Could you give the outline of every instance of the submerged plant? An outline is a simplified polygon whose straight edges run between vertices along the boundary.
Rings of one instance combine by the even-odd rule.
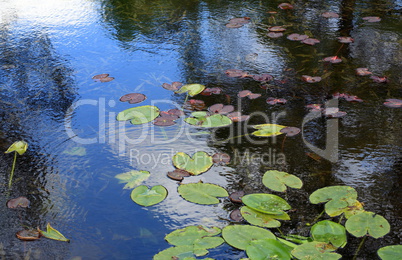
[[[14,157],[12,168],[10,175],[9,182],[9,188],[11,188],[15,167],[16,162],[17,154],[22,155],[26,152],[28,145],[28,143],[24,141],[16,141],[11,145],[5,153],[8,153],[15,152]]]

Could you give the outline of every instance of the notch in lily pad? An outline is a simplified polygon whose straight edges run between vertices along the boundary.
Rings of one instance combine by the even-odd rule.
[[[150,188],[144,185],[143,185],[136,187],[131,193],[131,199],[136,203],[142,206],[149,207],[147,206],[152,206],[159,203],[165,199],[168,193],[165,187],[161,185],[157,185]]]
[[[374,212],[363,211],[359,213],[352,216],[346,221],[345,226],[347,231],[356,237],[362,237],[368,235],[377,239],[384,236],[390,232],[390,225],[387,220],[383,217],[374,213]]]
[[[301,188],[303,184],[300,178],[292,174],[285,172],[275,170],[271,170],[264,173],[262,181],[265,186],[272,190],[280,192],[284,192],[287,190],[287,186],[293,188],[299,189]]]
[[[176,153],[172,158],[173,164],[176,168],[184,170],[192,174],[193,175],[198,175],[202,173],[207,171],[213,164],[213,160],[211,156],[207,153],[202,151],[197,151],[199,152],[194,153],[192,157],[185,153],[181,152]]]

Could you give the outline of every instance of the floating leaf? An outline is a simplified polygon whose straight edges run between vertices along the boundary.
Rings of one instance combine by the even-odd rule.
[[[283,36],[283,33],[281,32],[269,32],[267,35],[268,37],[273,38],[278,38]]]
[[[194,112],[191,114],[193,117],[186,118],[184,121],[192,125],[193,125],[201,127],[222,127],[227,126],[233,123],[231,119],[224,115],[219,114],[215,114],[210,116],[207,114],[198,114],[198,112]]]
[[[233,18],[230,20],[229,21],[230,23],[234,23],[245,24],[249,23],[251,18],[249,17],[242,17],[238,18]]]
[[[327,108],[322,111],[326,117],[333,118],[337,118],[345,116],[348,113],[341,111],[339,111],[339,108],[335,107],[331,107]]]
[[[311,235],[315,241],[328,243],[333,245],[337,247],[343,247],[347,244],[347,239],[345,227],[337,223],[333,222],[329,220],[323,220],[313,225],[311,229]]]
[[[39,239],[40,237],[41,236],[39,231],[35,230],[21,230],[16,233],[17,238],[21,240],[27,241],[31,241]]]
[[[246,221],[253,225],[270,228],[276,228],[281,226],[281,223],[276,219],[285,220],[290,220],[290,218],[288,214],[284,212],[283,214],[279,215],[268,214],[257,211],[252,209],[252,208],[245,206],[244,205],[241,209],[241,214]]]
[[[193,245],[197,240],[202,238],[205,237],[212,237],[217,235],[221,233],[221,229],[217,227],[213,227],[209,228],[204,226],[199,225],[197,226],[188,226],[184,228],[175,230],[165,236],[165,240],[171,244],[176,246]]]
[[[242,203],[242,198],[245,194],[245,192],[243,191],[236,191],[232,193],[229,196],[229,198],[232,202],[237,203]]]
[[[5,153],[10,153],[15,151],[16,152],[20,155],[23,155],[26,151],[28,147],[28,143],[24,141],[16,141],[9,147]]]
[[[227,115],[227,117],[231,119],[234,122],[241,122],[246,120],[250,118],[251,117],[247,115],[243,115],[239,112],[233,112]]]
[[[309,83],[314,83],[319,82],[323,79],[322,78],[317,76],[318,77],[312,77],[307,75],[303,75],[302,78],[302,80]]]
[[[213,94],[221,94],[222,90],[221,88],[215,87],[213,88],[205,88],[200,94],[202,95],[209,96]]]
[[[342,58],[341,60],[338,56],[328,56],[330,57],[326,57],[322,60],[328,62],[333,63],[333,64],[342,62]]]
[[[225,71],[225,74],[229,77],[238,77],[242,78],[247,77],[250,75],[246,72],[241,70],[235,69],[229,69]]]
[[[318,112],[322,111],[323,107],[322,109],[322,104],[310,104],[305,107],[309,109],[309,110],[314,112]]]
[[[327,18],[339,18],[339,15],[337,13],[333,12],[324,12],[323,14],[322,12],[322,17]]]
[[[381,18],[379,17],[373,16],[369,16],[367,17],[363,17],[362,19],[368,22],[377,22],[381,21]]]
[[[386,77],[373,76],[375,75],[369,77],[376,83],[386,83],[388,82],[388,78]]]
[[[272,76],[269,74],[262,74],[260,75],[253,75],[253,77],[252,78],[257,81],[262,82],[267,82],[273,80],[273,76]]]
[[[191,157],[185,153],[181,152],[176,153],[173,157],[172,160],[173,160],[173,164],[176,168],[185,170],[189,172],[194,175],[198,175],[206,171],[213,165],[213,161],[211,156],[207,153],[202,151],[198,151]]]
[[[250,243],[255,240],[264,239],[268,238],[269,239],[276,239],[275,235],[270,231],[266,229],[254,226],[248,225],[231,225],[226,227],[222,229],[222,236],[227,243],[232,246],[241,250],[245,250]]]
[[[278,104],[284,104],[288,101],[286,99],[280,98],[268,97],[270,98],[267,98],[266,102],[269,104],[273,105]]]
[[[185,258],[189,258],[194,257],[194,246],[192,245],[189,245],[185,246],[181,246],[171,247],[164,250],[155,255],[154,254],[153,260],[165,260],[169,259],[180,260],[184,260]]]
[[[121,97],[120,100],[122,102],[127,102],[127,100],[130,104],[134,104],[139,103],[145,100],[146,98],[147,97],[143,94],[139,93],[130,93]]]
[[[160,112],[158,108],[154,106],[147,105],[145,106],[141,106],[127,109],[118,113],[117,118],[118,121],[122,121],[131,120],[131,123],[135,125],[147,123],[152,121],[158,116]]]
[[[219,246],[224,243],[224,242],[223,238],[219,237],[203,237],[194,241],[194,252],[196,256],[200,256],[205,255],[209,252],[205,249],[211,249]]]
[[[321,42],[317,39],[312,38],[308,38],[301,41],[301,42],[308,45],[314,45],[318,43],[319,43]]]
[[[258,130],[251,133],[251,134],[255,136],[265,137],[281,135],[282,133],[279,131],[282,129],[286,127],[286,126],[274,124],[262,124],[258,125],[254,125],[253,128]]]
[[[277,240],[273,239],[266,238],[264,239],[256,240],[252,241],[246,248],[247,256],[251,259],[273,259],[290,260],[292,257],[289,249],[283,244]]]
[[[136,203],[140,205],[145,207],[154,205],[161,202],[162,201],[166,198],[168,192],[167,191],[165,187],[161,185],[158,185],[154,186],[150,189],[146,186],[142,185],[137,187],[131,192],[131,199]]]
[[[230,161],[230,156],[228,154],[224,153],[215,153],[212,157],[213,163],[218,164],[228,164]]]
[[[204,183],[191,183],[187,184],[181,184],[178,188],[179,193],[184,199],[194,203],[201,204],[205,205],[216,204],[220,202],[216,197],[227,197],[228,195],[227,191],[223,188],[219,186],[214,184]]]
[[[288,34],[287,39],[294,41],[302,41],[310,37],[306,35],[302,35],[295,33],[289,35]]]
[[[261,96],[261,94],[252,93],[252,92],[248,90],[244,90],[240,92],[239,91],[238,96],[242,98],[243,97],[248,97],[250,99],[255,99]]]
[[[281,215],[285,213],[284,210],[288,210],[292,207],[283,199],[278,196],[271,194],[260,193],[256,193],[254,194],[249,194],[242,197],[242,202],[247,206],[255,210],[263,213],[277,215]]]
[[[390,245],[392,246],[387,246],[380,248],[377,252],[377,253],[382,260],[393,260],[400,259],[402,255],[402,245]]]
[[[351,37],[339,37],[337,38],[340,43],[353,43],[354,41],[355,40]]]
[[[284,32],[286,29],[284,27],[280,26],[271,26],[273,27],[269,27],[268,30],[271,32]]]
[[[278,5],[278,9],[279,8],[283,10],[289,10],[294,8],[293,5],[292,5],[289,3],[282,3]]]
[[[203,110],[205,107],[205,102],[201,100],[191,99],[185,103],[185,108],[191,110]]]
[[[164,83],[163,82],[162,87],[168,90],[175,91],[179,89],[183,84],[180,82],[172,82],[172,84]]]
[[[190,174],[188,171],[180,169],[175,169],[174,171],[168,172],[167,176],[172,179],[174,180],[181,181],[186,177],[191,176],[191,172]]]
[[[213,114],[227,114],[233,111],[234,110],[234,106],[230,105],[217,104],[210,106],[208,109],[209,112]]]
[[[264,185],[270,189],[275,190],[273,191],[285,192],[287,188],[286,186],[293,188],[299,189],[301,188],[303,184],[301,180],[296,176],[285,172],[275,170],[271,170],[264,173],[262,181]]]
[[[61,241],[70,242],[70,240],[66,238],[57,230],[52,227],[51,226],[49,222],[47,225],[47,230],[45,231],[39,230],[40,234],[45,237],[51,239]]]
[[[96,80],[110,76],[108,75],[110,74],[102,73],[104,74],[99,74],[92,77],[92,79]]]
[[[236,209],[234,210],[230,213],[230,217],[233,221],[237,222],[241,222],[245,220],[244,219],[240,211],[240,209]]]
[[[334,252],[337,248],[331,245],[324,242],[320,242],[312,241],[314,242],[310,242],[302,244],[293,249],[291,253],[294,256],[298,259],[303,260],[308,260],[312,259],[317,260],[323,259],[321,260],[336,260],[341,258],[342,256],[339,254]]]
[[[386,102],[384,102],[384,105],[391,108],[401,108],[402,106],[402,100],[398,99],[386,99]]]
[[[7,203],[7,207],[10,208],[19,208],[17,207],[27,208],[29,206],[30,202],[26,197],[22,196],[20,196],[20,197],[8,200]]]
[[[300,133],[301,131],[301,129],[296,127],[286,127],[282,129],[281,128],[280,132],[286,134],[286,136],[291,137],[296,135]]]
[[[178,90],[174,93],[182,93],[189,92],[187,93],[191,96],[194,96],[202,92],[205,88],[205,86],[200,84],[187,84],[185,85],[184,85]]]
[[[126,183],[126,184],[123,189],[131,189],[139,185],[144,181],[150,177],[150,172],[141,170],[140,171],[134,170],[132,170],[132,171],[116,175],[115,178],[119,179],[119,183]]]
[[[109,77],[109,74],[99,74],[94,76],[91,78],[98,82],[109,82],[115,79],[113,78],[115,77]]]
[[[362,237],[367,234],[377,239],[389,233],[390,229],[390,226],[387,220],[383,217],[372,212],[364,211],[352,216],[346,221],[345,226],[347,231],[356,237]]]
[[[365,76],[370,75],[373,73],[369,71],[368,68],[357,68],[356,70],[356,74],[360,76]]]

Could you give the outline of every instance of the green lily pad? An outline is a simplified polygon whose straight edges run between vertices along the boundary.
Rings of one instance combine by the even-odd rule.
[[[157,117],[159,116],[160,112],[159,108],[158,108],[154,106],[147,105],[145,106],[141,106],[127,109],[118,113],[117,118],[118,121],[122,121],[131,120],[131,123],[135,125],[144,124],[152,121]]]
[[[230,118],[224,115],[219,114],[215,114],[210,116],[205,113],[207,112],[193,112],[191,115],[192,117],[185,118],[184,121],[192,125],[198,126],[201,127],[222,127],[227,126],[232,124],[233,122]]]
[[[309,199],[312,204],[325,203],[325,210],[328,215],[332,217],[337,216],[343,213],[349,209],[347,208],[356,205],[357,193],[355,189],[351,187],[347,186],[331,186],[329,187],[322,188],[315,191],[310,195]]]
[[[365,211],[358,214],[352,216],[346,221],[345,226],[347,231],[353,235],[357,237],[362,237],[367,234],[375,238],[379,238],[387,234],[390,230],[390,226],[387,220],[383,217],[372,212]]]
[[[49,222],[47,225],[47,231],[45,231],[39,230],[40,234],[45,237],[51,239],[61,241],[70,242],[70,240],[66,238],[57,230],[52,227],[51,226]]]
[[[377,253],[382,260],[392,260],[401,259],[402,253],[402,245],[390,245],[392,246],[387,246],[380,248],[377,252]]]
[[[185,228],[175,230],[165,236],[165,240],[171,244],[177,246],[189,245],[193,245],[198,239],[205,237],[212,237],[217,235],[221,233],[221,229],[220,229],[216,227],[212,227],[210,228],[199,225],[200,226],[189,226]]]
[[[187,245],[188,246],[181,246],[171,247],[164,250],[155,255],[154,254],[153,260],[162,260],[173,259],[178,260],[191,259],[191,257],[194,257],[194,249],[192,245],[191,246]]]
[[[298,246],[294,249],[291,251],[292,255],[298,259],[303,260],[312,260],[310,259],[319,260],[319,259],[326,260],[336,260],[341,258],[342,256],[339,254],[334,252],[337,248],[333,246],[324,242],[320,242],[315,241],[302,244]]]
[[[279,131],[287,126],[273,124],[262,124],[258,125],[254,125],[253,128],[258,130],[251,133],[252,135],[257,136],[264,137],[275,136],[283,134],[283,133]]]
[[[207,254],[208,252],[207,248],[208,249],[211,249],[219,246],[224,243],[224,240],[220,237],[203,237],[194,241],[194,254],[197,256],[202,256]]]
[[[251,224],[258,226],[270,228],[273,228],[280,227],[281,223],[276,219],[285,220],[290,220],[290,216],[286,213],[279,215],[266,214],[252,209],[246,206],[243,206],[240,210],[242,215],[245,220]]]
[[[216,197],[225,197],[230,196],[225,189],[219,186],[214,184],[204,183],[190,183],[188,184],[181,184],[178,188],[179,193],[184,199],[194,203],[201,204],[205,205],[216,204],[220,202]]]
[[[289,249],[276,239],[262,239],[258,240],[254,240],[247,246],[246,251],[247,254],[250,259],[275,259],[286,260],[291,259],[291,254]]]
[[[270,189],[275,191],[284,192],[287,190],[286,186],[288,186],[292,188],[300,189],[301,188],[303,184],[301,180],[296,176],[285,172],[275,170],[271,170],[266,172],[265,173],[262,180],[263,184]]]
[[[86,148],[84,147],[76,146],[78,147],[73,147],[69,149],[65,149],[67,150],[63,151],[63,154],[66,154],[76,156],[85,156],[86,154]]]
[[[176,153],[172,158],[174,166],[179,169],[185,170],[188,172],[192,173],[194,175],[198,175],[208,170],[213,164],[213,160],[211,156],[207,153],[202,151],[198,151],[200,152],[196,152],[190,159],[190,156],[185,153],[181,152]]]
[[[242,202],[247,206],[255,210],[263,213],[276,215],[280,215],[284,214],[284,210],[288,210],[292,207],[283,199],[278,196],[271,194],[259,193],[255,193],[257,194],[249,194],[242,197]]]
[[[205,88],[205,86],[200,84],[187,84],[185,85],[184,85],[178,90],[174,93],[183,93],[188,92],[188,95],[193,96],[194,96],[202,92]]]
[[[10,153],[14,151],[18,153],[19,155],[23,155],[26,151],[28,147],[28,143],[24,141],[16,141],[9,147],[5,153]]]
[[[226,227],[222,229],[222,236],[227,243],[232,246],[241,250],[246,250],[247,247],[252,241],[262,239],[276,239],[275,235],[270,231],[266,229],[254,226],[248,225],[231,225]]]
[[[125,189],[131,189],[139,185],[144,181],[150,177],[150,172],[146,171],[141,171],[143,170],[138,171],[136,170],[132,170],[132,171],[116,175],[115,178],[119,179],[119,183],[126,183],[126,185],[122,188]]]
[[[347,244],[347,239],[345,227],[337,223],[328,220],[324,220],[315,224],[311,229],[311,234],[315,241],[322,242],[330,243],[336,247],[343,247]]]
[[[154,186],[150,189],[146,186],[142,185],[137,187],[131,192],[131,199],[136,203],[142,206],[151,206],[156,204],[159,203],[165,199],[167,195],[167,191],[166,188],[161,185],[158,185]]]

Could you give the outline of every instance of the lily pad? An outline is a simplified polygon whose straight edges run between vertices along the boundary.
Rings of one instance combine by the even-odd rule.
[[[289,3],[282,3],[278,5],[278,9],[279,8],[283,10],[290,10],[294,8],[293,5],[292,5]]]
[[[233,111],[234,111],[234,106],[230,105],[216,104],[209,107],[208,110],[211,114],[227,114]]]
[[[235,69],[229,69],[225,71],[225,74],[229,77],[238,77],[242,78],[247,77],[250,75],[246,72],[241,70]]]
[[[244,219],[241,213],[240,209],[237,209],[233,210],[230,214],[230,219],[231,219],[236,222],[240,222],[244,221]]]
[[[372,75],[374,76],[370,76],[371,79],[376,83],[386,83],[388,82],[388,78],[387,77],[383,77]]]
[[[377,22],[381,21],[381,18],[379,17],[373,16],[369,16],[367,17],[363,17],[362,19],[368,22]]]
[[[47,230],[45,231],[39,230],[40,234],[45,237],[50,239],[67,242],[70,242],[70,240],[66,238],[57,230],[52,227],[51,226],[49,222],[47,225]]]
[[[16,152],[20,155],[23,155],[26,151],[28,147],[28,143],[24,141],[17,141],[15,142],[9,146],[5,153],[10,153],[15,151]]]
[[[242,197],[242,202],[247,206],[257,211],[268,214],[277,215],[282,215],[286,212],[283,211],[291,209],[291,206],[283,199],[278,196],[271,194],[260,193],[256,193],[254,194],[249,194]]]
[[[266,229],[254,226],[248,225],[231,225],[226,227],[222,229],[222,236],[227,243],[232,246],[241,250],[246,250],[247,247],[252,241],[262,239],[276,239],[275,235],[270,231]]]
[[[292,257],[289,249],[283,244],[275,239],[271,239],[267,238],[265,239],[255,240],[250,243],[246,248],[247,256],[251,259],[273,259],[290,260]]]
[[[231,193],[229,197],[230,200],[234,203],[242,203],[242,198],[245,194],[245,192],[243,191],[236,191],[232,193]]]
[[[180,169],[175,169],[174,171],[168,172],[167,176],[172,179],[174,180],[181,181],[185,178],[183,177],[187,177],[191,176],[191,172],[190,174],[188,171]]]
[[[109,74],[103,73],[105,74],[99,74],[92,77],[95,81],[104,83],[105,82],[109,82],[115,79],[113,78],[115,77],[109,77]]]
[[[218,164],[227,164],[229,163],[231,158],[230,157],[228,154],[224,153],[215,153],[212,157],[213,163]]]
[[[269,104],[273,105],[278,104],[286,104],[287,100],[282,98],[278,98],[271,97],[267,98],[266,102]]]
[[[300,133],[301,131],[301,129],[296,127],[286,127],[282,129],[281,128],[280,132],[286,134],[286,136],[291,137],[296,135]]]
[[[390,226],[387,220],[383,217],[372,212],[365,211],[352,216],[346,221],[345,226],[347,231],[353,235],[357,237],[362,237],[367,234],[375,238],[379,238],[389,233],[390,229]]]
[[[319,43],[321,42],[317,39],[313,38],[308,38],[301,41],[301,42],[308,45],[314,45],[318,43]]]
[[[312,260],[310,259],[318,260],[322,259],[323,260],[337,260],[343,257],[339,254],[334,252],[337,248],[331,245],[324,242],[320,242],[314,241],[302,244],[298,246],[294,249],[291,251],[292,255],[298,259],[303,260]]]
[[[197,151],[191,158],[188,154],[181,152],[179,152],[174,155],[172,159],[173,160],[173,164],[176,168],[185,170],[189,172],[194,175],[198,175],[202,173],[207,171],[213,164],[213,160],[211,156],[207,153],[202,151]]]
[[[271,26],[273,27],[269,27],[268,30],[271,32],[283,32],[287,30],[283,27],[281,26]]]
[[[211,249],[219,246],[224,243],[224,242],[223,238],[219,237],[203,237],[194,241],[194,254],[197,256],[202,256],[208,254],[208,253],[207,249]]]
[[[302,35],[295,33],[293,33],[289,35],[288,34],[287,39],[294,41],[301,41],[306,39],[310,37],[306,35]]]
[[[227,117],[231,119],[234,122],[240,122],[248,120],[251,117],[248,115],[243,115],[239,112],[233,112],[227,115]]]
[[[217,185],[208,183],[190,183],[188,184],[181,184],[178,188],[179,193],[184,199],[194,203],[201,204],[205,205],[216,204],[220,202],[216,197],[225,197],[230,196],[225,189]]]
[[[186,258],[190,258],[195,256],[194,253],[194,246],[192,245],[188,245],[186,246],[181,246],[171,247],[164,250],[155,255],[154,254],[153,260],[165,260],[170,259],[179,260],[183,260]]]
[[[233,123],[231,119],[224,115],[219,114],[209,115],[206,113],[202,113],[194,112],[190,115],[194,116],[184,119],[184,121],[192,125],[198,126],[201,127],[222,127],[227,126]]]
[[[257,81],[262,82],[267,82],[273,80],[273,76],[269,74],[263,74],[259,75],[253,75],[253,77],[252,78]]]
[[[320,77],[314,77],[306,75],[303,75],[302,78],[302,80],[309,83],[314,83],[319,82],[323,79]]]
[[[201,100],[191,99],[187,101],[184,106],[186,109],[193,110],[198,110],[198,111],[202,110],[206,107],[205,102]]]
[[[161,185],[158,185],[154,186],[150,189],[146,186],[142,185],[137,187],[131,192],[131,199],[136,203],[140,205],[145,207],[154,205],[161,202],[162,201],[166,198],[168,192],[167,192],[166,188]]]
[[[242,97],[248,97],[250,99],[255,99],[261,96],[261,94],[252,93],[252,92],[248,90],[244,90],[238,93],[238,97],[244,98]]]
[[[183,84],[180,82],[172,82],[172,84],[164,83],[163,82],[162,87],[168,90],[175,91],[179,89]]]
[[[360,76],[365,76],[370,75],[373,73],[369,71],[368,68],[357,68],[356,70],[356,74]]]
[[[131,189],[139,185],[144,181],[150,177],[150,172],[141,170],[140,171],[134,170],[133,170],[132,171],[116,175],[115,178],[119,179],[119,183],[126,183],[126,185],[122,188],[125,189]]]
[[[241,214],[246,221],[253,225],[270,228],[276,228],[281,226],[281,224],[278,220],[278,219],[283,220],[290,220],[290,218],[288,214],[284,212],[284,213],[280,215],[266,214],[252,209],[252,208],[245,206],[243,206],[240,211],[241,211]]]
[[[330,57],[325,57],[323,60],[323,61],[332,63],[334,64],[342,62],[342,58],[341,60],[338,56],[328,56]]]
[[[7,207],[10,208],[19,208],[17,207],[27,208],[29,206],[30,202],[26,197],[22,196],[20,196],[20,197],[8,200],[7,203]]]
[[[17,238],[24,241],[31,241],[39,239],[40,237],[41,236],[39,231],[35,230],[21,230],[16,233]]]
[[[402,100],[398,99],[386,99],[386,102],[384,102],[384,105],[391,108],[401,108],[402,106]]]
[[[117,118],[118,121],[122,121],[131,120],[131,124],[137,125],[147,123],[152,121],[158,116],[160,112],[158,108],[154,106],[147,105],[145,106],[141,106],[127,109],[118,113]]]
[[[340,43],[353,43],[354,41],[355,40],[351,37],[339,37],[337,38]]]
[[[286,126],[274,124],[262,124],[258,125],[254,125],[253,128],[258,130],[251,133],[251,134],[255,136],[265,137],[281,135],[282,134],[281,129],[285,128]]]
[[[120,100],[122,102],[127,102],[127,100],[130,104],[134,104],[139,103],[145,100],[146,98],[147,97],[143,94],[139,93],[130,93],[121,97]]]
[[[303,184],[301,180],[296,176],[285,172],[275,170],[271,170],[264,173],[262,181],[264,185],[270,189],[275,190],[273,191],[285,192],[287,188],[286,186],[293,188],[299,189],[301,188]]]
[[[204,237],[212,237],[217,235],[221,233],[221,229],[217,227],[213,227],[209,228],[204,226],[199,225],[197,226],[190,226],[180,229],[175,230],[165,236],[165,240],[171,244],[177,246],[192,245],[199,239],[200,239]]]
[[[337,247],[343,247],[347,244],[347,239],[345,227],[337,223],[333,222],[329,220],[324,220],[314,224],[314,225],[311,229],[311,235],[315,241],[328,243],[333,245]]]
[[[392,260],[401,259],[402,253],[402,245],[390,245],[392,246],[387,246],[380,248],[377,252],[377,253],[382,260]]]
[[[269,32],[267,35],[268,37],[273,38],[278,38],[283,36],[283,33],[281,32]]]
[[[222,90],[222,89],[218,87],[215,87],[211,88],[205,88],[200,94],[205,96],[209,96],[213,94],[221,94]]]
[[[184,85],[178,90],[174,93],[179,93],[177,94],[188,92],[188,95],[193,96],[194,96],[202,92],[205,88],[205,86],[200,84],[188,84]]]

